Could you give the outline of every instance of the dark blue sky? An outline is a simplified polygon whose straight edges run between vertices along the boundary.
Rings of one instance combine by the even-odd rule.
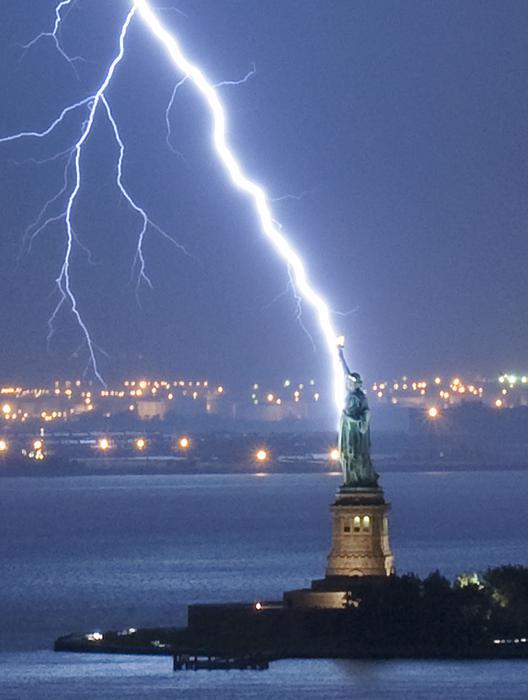
[[[157,5],[178,7],[184,14],[163,10],[162,17],[177,33],[185,50],[216,81],[240,78],[255,61],[258,74],[244,86],[221,88],[229,116],[229,136],[248,173],[258,179],[273,197],[308,192],[300,200],[286,199],[274,204],[276,216],[305,258],[313,280],[335,308],[354,312],[335,321],[347,336],[351,364],[371,379],[408,373],[470,371],[493,374],[503,369],[527,369],[528,78],[528,4],[511,1],[382,2],[374,0],[164,0]],[[316,340],[316,353],[295,320],[295,305],[288,295],[270,302],[287,287],[286,269],[261,235],[249,203],[231,188],[212,151],[209,114],[190,86],[182,87],[172,112],[173,142],[184,158],[176,157],[165,145],[164,110],[177,77],[161,49],[136,20],[127,41],[127,55],[107,93],[128,148],[124,177],[131,191],[159,225],[185,245],[193,257],[186,257],[151,232],[146,246],[148,270],[155,290],[142,289],[138,308],[129,274],[140,223],[119,197],[113,180],[117,150],[102,112],[86,149],[83,193],[75,212],[77,236],[92,251],[93,266],[79,249],[74,256],[72,282],[95,339],[110,355],[100,366],[109,379],[133,373],[206,376],[231,383],[274,380],[290,376],[327,378],[327,358],[311,312],[306,308],[305,322]],[[24,228],[34,219],[45,200],[60,188],[64,161],[19,165],[14,161],[45,158],[73,144],[79,133],[81,112],[46,142],[29,141],[0,145],[0,327],[0,376],[15,379],[77,376],[85,365],[85,353],[75,354],[81,339],[69,315],[61,314],[50,355],[46,349],[47,318],[53,307],[53,286],[64,247],[64,230],[59,226],[48,229],[16,266]],[[86,57],[77,77],[46,40],[24,54],[16,45],[51,27],[55,1],[3,0],[0,7],[0,135],[47,125],[64,106],[93,92],[116,49],[118,30],[129,5],[127,1],[79,0],[64,23],[62,39],[66,51]]]

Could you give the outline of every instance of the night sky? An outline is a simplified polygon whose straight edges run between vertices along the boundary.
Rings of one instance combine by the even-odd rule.
[[[347,338],[350,364],[371,380],[406,374],[468,372],[493,376],[501,370],[527,370],[528,138],[528,3],[511,1],[237,0],[160,0],[163,20],[173,28],[185,49],[214,82],[241,78],[255,62],[257,74],[244,85],[220,88],[229,116],[229,137],[247,171],[275,198],[296,194],[273,204],[275,215],[306,260],[313,281],[335,309],[351,313],[334,321]],[[230,185],[211,148],[211,117],[190,84],[179,91],[172,113],[172,141],[181,158],[167,149],[164,112],[178,74],[138,19],[127,39],[127,53],[107,94],[127,146],[125,184],[154,220],[188,249],[189,258],[151,231],[146,244],[147,268],[155,289],[141,288],[138,303],[130,273],[140,221],[124,203],[115,185],[117,147],[101,110],[85,152],[83,192],[75,211],[76,233],[92,256],[76,248],[71,281],[95,341],[109,354],[100,367],[108,380],[133,375],[209,377],[234,386],[291,378],[328,380],[328,358],[309,308],[303,318],[316,343],[316,352],[297,321],[292,295],[281,295],[289,282],[286,269],[259,230],[250,202]],[[19,256],[24,230],[62,183],[65,158],[38,165],[28,159],[42,160],[73,145],[87,112],[79,111],[49,138],[0,145],[0,380],[29,381],[78,377],[87,363],[79,332],[68,313],[61,314],[49,353],[46,348],[47,319],[55,304],[54,287],[65,245],[64,226],[53,225],[35,241],[31,253]],[[1,0],[0,9],[0,135],[46,127],[65,106],[93,93],[117,48],[118,31],[130,4],[124,0],[78,0],[63,24],[62,41],[65,50],[87,60],[76,65],[80,78],[45,39],[25,53],[19,46],[53,25],[55,0]]]

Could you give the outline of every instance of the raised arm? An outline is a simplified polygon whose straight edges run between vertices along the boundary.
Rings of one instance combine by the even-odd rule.
[[[344,372],[348,375],[353,374],[347,364],[346,360],[344,356],[344,350],[342,346],[339,346],[338,351],[340,360],[343,367]]]

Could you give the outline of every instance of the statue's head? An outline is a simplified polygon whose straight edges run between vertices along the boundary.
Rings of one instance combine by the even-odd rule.
[[[361,388],[363,383],[360,374],[356,372],[347,375],[347,385],[348,390],[353,390],[358,387]]]

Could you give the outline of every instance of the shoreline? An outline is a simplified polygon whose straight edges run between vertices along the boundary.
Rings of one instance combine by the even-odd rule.
[[[73,653],[107,654],[174,657],[181,654],[192,656],[206,656],[225,658],[255,654],[260,655],[268,661],[295,659],[404,660],[454,660],[463,661],[486,660],[528,660],[528,644],[515,643],[515,640],[502,640],[510,642],[497,645],[490,640],[488,644],[469,649],[462,653],[439,647],[435,649],[422,647],[418,645],[414,648],[407,645],[403,649],[388,643],[377,648],[361,648],[361,646],[337,649],[330,644],[324,644],[318,649],[310,648],[310,642],[305,647],[302,643],[286,648],[273,648],[269,646],[261,649],[254,648],[243,650],[230,644],[224,646],[216,644],[214,648],[200,640],[188,639],[188,628],[140,628],[134,631],[133,635],[126,635],[122,632],[106,631],[101,640],[89,640],[89,634],[70,634],[56,638],[53,648],[54,652]],[[138,642],[130,641],[131,636],[136,637]]]
[[[223,465],[214,462],[186,463],[174,463],[169,460],[155,459],[151,461],[128,461],[120,460],[120,464],[112,464],[110,460],[97,464],[89,463],[36,465],[30,464],[0,465],[0,478],[46,478],[63,477],[167,475],[176,476],[239,475],[255,476],[292,475],[316,475],[339,476],[341,472],[327,463],[307,460],[301,463],[269,463],[261,466],[230,463]],[[382,469],[384,474],[397,473],[430,473],[485,472],[528,472],[528,463],[512,463],[503,465],[468,462],[416,462],[412,463],[396,461],[376,463],[377,469]]]

